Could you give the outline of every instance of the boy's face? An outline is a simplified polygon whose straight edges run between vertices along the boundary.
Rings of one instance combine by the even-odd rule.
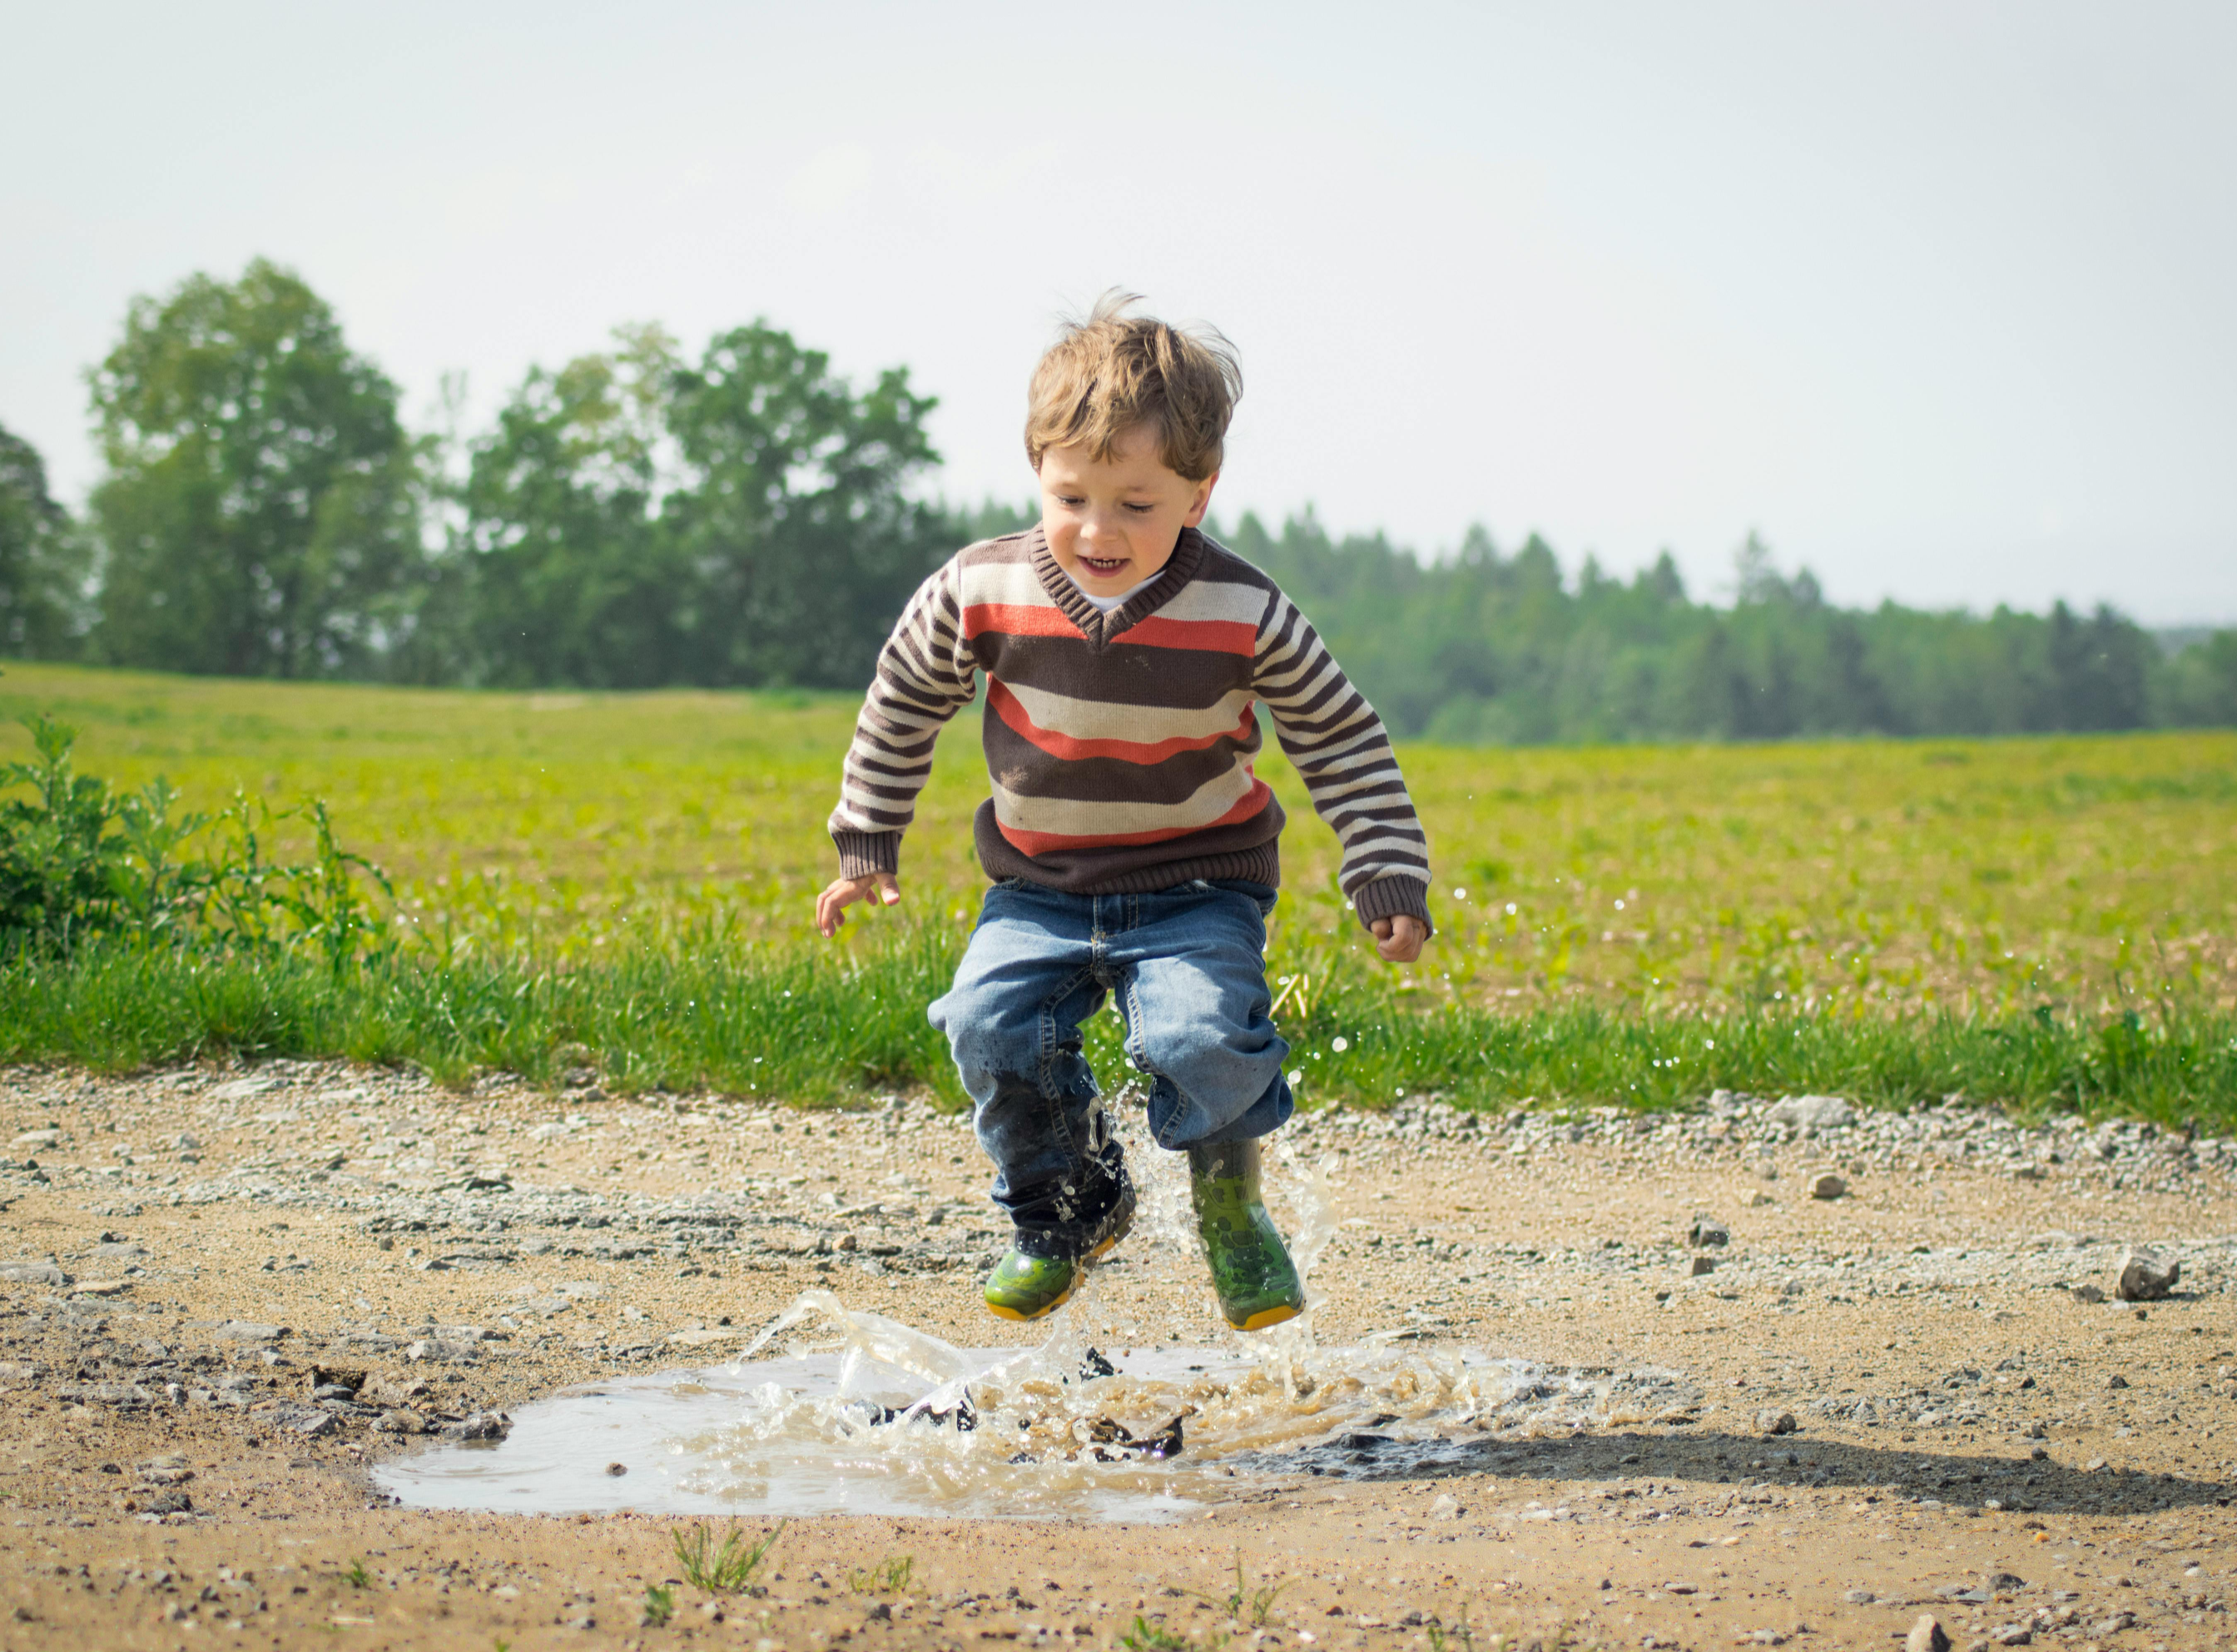
[[[1156,432],[1138,426],[1123,435],[1107,460],[1096,460],[1082,445],[1052,447],[1043,453],[1039,470],[1044,533],[1057,561],[1085,590],[1098,596],[1116,595],[1155,576],[1171,558],[1182,529],[1201,524],[1217,475],[1197,482],[1189,481],[1163,464]]]

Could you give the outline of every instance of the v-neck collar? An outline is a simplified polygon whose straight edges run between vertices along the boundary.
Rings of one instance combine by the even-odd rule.
[[[1134,592],[1122,606],[1107,613],[1096,606],[1056,559],[1041,527],[1037,524],[1031,534],[1031,562],[1045,593],[1099,651],[1165,604],[1195,576],[1203,560],[1204,541],[1197,528],[1184,528],[1165,567]]]

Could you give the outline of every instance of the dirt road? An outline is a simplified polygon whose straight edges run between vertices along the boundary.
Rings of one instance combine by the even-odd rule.
[[[1462,1345],[1587,1373],[1660,1372],[1678,1398],[1653,1419],[1464,1431],[1433,1462],[1336,1442],[1190,1517],[1158,1526],[855,1517],[793,1521],[751,1594],[709,1595],[678,1582],[671,1516],[502,1516],[390,1507],[368,1470],[451,1433],[483,1431],[567,1384],[723,1358],[810,1285],[966,1345],[1030,1340],[978,1307],[975,1282],[999,1241],[968,1129],[913,1102],[847,1115],[492,1082],[463,1097],[392,1073],[276,1064],[110,1080],[22,1070],[0,1077],[0,1644],[9,1648],[810,1646],[978,1647],[988,1642],[1336,1648],[1521,1644],[1893,1646],[1930,1614],[1956,1644],[2188,1647],[2227,1639],[2237,1450],[2237,1213],[2227,1145],[2129,1130],[2018,1129],[1963,1107],[1902,1120],[1730,1098],[1685,1120],[1463,1118],[1430,1103],[1293,1125],[1291,1168],[1323,1165],[1333,1235],[1314,1272],[1319,1346]],[[1224,1344],[1193,1259],[1146,1234],[1099,1278],[1098,1305],[1145,1346]],[[2182,1271],[2164,1300],[2107,1301],[2127,1242],[2153,1243]],[[645,1622],[649,1588],[673,1602],[666,1623]]]

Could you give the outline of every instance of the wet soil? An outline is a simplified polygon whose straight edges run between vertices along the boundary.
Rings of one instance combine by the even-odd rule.
[[[1301,1163],[1324,1164],[1336,1231],[1315,1273],[1321,1344],[1448,1343],[1587,1372],[1680,1372],[1695,1398],[1660,1421],[1487,1431],[1428,1459],[1358,1445],[1237,1479],[1234,1499],[1166,1525],[822,1517],[787,1525],[754,1593],[708,1594],[680,1581],[672,1517],[464,1514],[389,1507],[368,1469],[584,1380],[722,1360],[810,1286],[969,1346],[1032,1340],[983,1313],[975,1285],[1000,1241],[968,1129],[914,1102],[844,1115],[492,1081],[462,1097],[406,1075],[307,1063],[108,1079],[18,1070],[0,1082],[0,1644],[9,1648],[879,1646],[1276,1646],[1894,1644],[1930,1613],[1956,1643],[2174,1648],[2227,1639],[2237,1465],[2237,1193],[2225,1144],[2128,1130],[2023,1129],[1976,1109],[1800,1128],[1740,1098],[1689,1119],[1465,1120],[1432,1105],[1388,1116],[1324,1115],[1285,1133]],[[1099,1305],[1145,1346],[1226,1346],[1198,1270],[1177,1251],[1130,1243],[1098,1281]],[[2126,1243],[2155,1243],[2183,1265],[2172,1296],[2141,1305],[2108,1300]],[[645,1622],[649,1588],[673,1601],[668,1622]]]

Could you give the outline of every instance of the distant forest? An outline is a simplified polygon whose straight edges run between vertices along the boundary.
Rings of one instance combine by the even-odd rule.
[[[619,330],[612,349],[528,373],[486,429],[407,429],[393,381],[346,344],[334,312],[294,274],[260,260],[234,282],[201,275],[130,306],[115,349],[88,376],[104,469],[81,515],[52,499],[38,453],[0,428],[0,654],[202,673],[509,687],[640,688],[680,684],[858,690],[910,591],[955,547],[1033,519],[998,503],[965,510],[926,499],[939,462],[924,427],[934,405],[897,366],[860,387],[831,373],[827,357],[759,321],[716,334],[693,357],[656,326]],[[1506,554],[1478,527],[1449,558],[1423,558],[1377,536],[1332,538],[1308,512],[1273,531],[1251,515],[1214,534],[1282,582],[1399,734],[1461,743],[1979,734],[2237,725],[2237,630],[2155,636],[2113,611],[1972,613],[1832,607],[1807,571],[1785,576],[1753,537],[1740,549],[1732,606],[1693,600],[1667,556],[1627,583],[1586,562],[1573,578],[1535,535]]]

